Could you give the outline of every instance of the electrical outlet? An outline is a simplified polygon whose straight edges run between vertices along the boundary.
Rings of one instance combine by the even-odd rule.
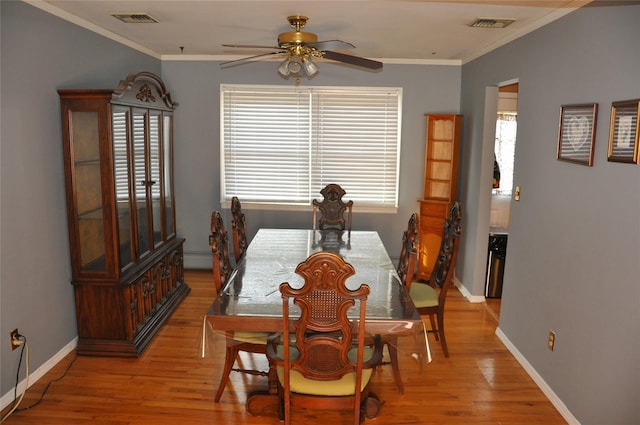
[[[549,350],[553,351],[554,349],[556,335],[555,332],[551,331],[549,333],[548,342],[548,346]]]
[[[14,350],[23,344],[23,341],[18,337],[19,335],[18,329],[17,328],[10,332],[12,350]]]

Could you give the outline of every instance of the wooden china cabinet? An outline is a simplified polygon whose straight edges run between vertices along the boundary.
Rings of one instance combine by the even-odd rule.
[[[152,73],[132,73],[114,89],[58,89],[61,103],[69,240],[78,332],[77,354],[136,357],[144,349],[158,330],[188,293],[190,289],[184,281],[183,258],[183,239],[176,237],[173,186],[173,114],[176,107],[160,78]]]
[[[419,200],[420,206],[420,216],[419,245],[417,279],[422,280],[429,280],[440,247],[445,219],[451,202],[456,200],[458,187],[458,178],[462,121],[462,115],[446,114],[426,114],[426,144],[424,186],[423,200]]]

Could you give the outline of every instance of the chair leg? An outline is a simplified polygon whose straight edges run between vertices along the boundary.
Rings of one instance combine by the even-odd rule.
[[[440,340],[445,357],[449,357],[449,355],[445,337],[444,323],[444,319],[443,314],[439,314],[437,315],[438,327],[438,332],[435,334],[440,336]]]
[[[429,314],[429,318],[431,326],[432,333],[434,333],[436,341],[439,341],[439,335],[438,330],[440,329],[436,326],[435,315],[433,314]]]
[[[230,374],[236,359],[240,351],[236,349],[233,346],[228,344],[225,350],[225,363],[223,369],[221,378],[217,392],[215,398],[215,402],[219,402],[221,398],[225,388],[228,382]]]
[[[284,425],[290,425],[291,421],[291,407],[290,396],[289,394],[285,392],[284,395],[283,399],[284,399],[283,403],[284,403],[283,409],[284,413]]]
[[[397,339],[393,338],[387,345],[388,349],[393,373],[395,382],[400,394],[404,394],[404,389],[399,367],[397,347]]]

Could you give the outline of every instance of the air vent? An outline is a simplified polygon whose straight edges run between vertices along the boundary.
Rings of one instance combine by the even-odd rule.
[[[516,20],[512,19],[488,18],[478,18],[468,25],[472,27],[485,28],[505,28]]]
[[[111,13],[110,15],[126,23],[157,23],[157,20],[151,16],[145,13]]]

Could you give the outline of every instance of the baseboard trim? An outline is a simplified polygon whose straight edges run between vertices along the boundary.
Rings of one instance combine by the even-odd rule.
[[[581,425],[579,421],[575,418],[566,406],[551,388],[537,372],[533,367],[498,327],[495,332],[496,335],[534,381],[536,384],[558,411],[561,415],[568,423],[570,425]]]
[[[457,279],[457,277],[454,277],[454,284],[456,287],[467,300],[472,303],[481,303],[485,301],[485,297],[483,296],[476,296],[471,294],[463,284],[460,280]]]
[[[78,341],[78,337],[76,337],[66,345],[43,364],[34,371],[29,374],[29,387],[30,387],[34,384],[48,372],[65,357],[76,348]],[[0,410],[4,410],[8,406],[14,401],[14,393],[16,387],[12,387],[8,392],[4,394],[0,400]],[[18,396],[28,388],[25,388],[26,382],[26,377],[17,384],[17,392]]]
[[[185,269],[195,270],[206,269],[212,269],[212,261],[211,252],[184,252],[183,256],[184,266]]]

